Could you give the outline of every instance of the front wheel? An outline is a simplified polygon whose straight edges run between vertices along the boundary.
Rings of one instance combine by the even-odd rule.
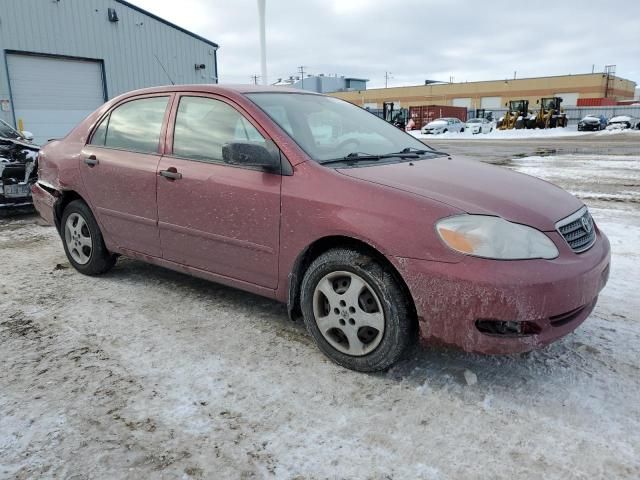
[[[106,272],[112,268],[116,261],[116,257],[107,250],[99,227],[88,205],[83,200],[74,200],[68,204],[64,210],[61,222],[61,235],[66,255],[73,267],[81,273],[88,275],[98,275]]]
[[[409,302],[395,277],[388,267],[370,256],[353,249],[333,249],[319,256],[308,269],[302,281],[301,292],[301,305],[305,324],[321,351],[336,363],[356,371],[369,372],[387,369],[397,361],[415,336],[414,321]]]

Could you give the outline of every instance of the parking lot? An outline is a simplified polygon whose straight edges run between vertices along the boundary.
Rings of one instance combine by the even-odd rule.
[[[256,296],[125,258],[104,277],[84,277],[70,267],[54,228],[41,225],[34,213],[0,219],[0,366],[0,477],[121,478],[455,478],[640,478],[640,304],[636,286],[640,273],[640,138],[634,131],[607,137],[596,135],[528,140],[432,140],[432,146],[550,180],[577,195],[588,204],[599,227],[608,234],[613,248],[611,278],[593,314],[577,331],[545,349],[522,355],[487,357],[442,348],[414,349],[406,359],[385,374],[365,375],[333,365],[314,346],[303,325],[288,321],[285,306]]]

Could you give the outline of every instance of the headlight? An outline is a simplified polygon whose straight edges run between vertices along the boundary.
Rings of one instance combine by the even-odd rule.
[[[550,259],[556,258],[559,253],[554,243],[543,233],[531,227],[509,222],[499,217],[476,215],[460,215],[443,219],[437,222],[436,229],[440,237],[448,247],[459,252],[470,255],[487,258],[506,260],[533,259],[537,258]]]

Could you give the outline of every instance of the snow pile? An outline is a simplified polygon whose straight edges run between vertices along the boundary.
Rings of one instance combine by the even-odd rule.
[[[571,127],[544,129],[526,129],[500,130],[494,129],[492,132],[484,134],[473,134],[466,130],[462,133],[452,132],[448,132],[436,135],[423,135],[420,130],[415,130],[408,132],[415,137],[422,139],[470,140],[468,139],[480,140],[513,139],[546,138],[564,137],[588,135],[593,132],[578,132],[576,126]]]

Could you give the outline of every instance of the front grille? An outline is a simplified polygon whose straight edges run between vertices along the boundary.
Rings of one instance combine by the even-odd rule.
[[[556,228],[574,252],[579,253],[588,250],[594,243],[596,239],[595,226],[592,218],[587,208],[584,207],[575,213],[557,223]]]

